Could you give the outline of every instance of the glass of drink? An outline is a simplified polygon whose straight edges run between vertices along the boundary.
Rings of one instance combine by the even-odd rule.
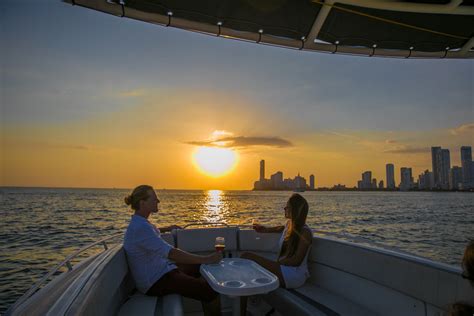
[[[225,248],[225,238],[223,237],[216,237],[215,242],[215,247],[216,251],[221,252],[223,252]]]
[[[255,227],[259,225],[258,222],[258,220],[254,218],[252,220],[252,228],[255,229]]]
[[[258,224],[258,220],[254,218],[253,220],[252,218],[252,227],[255,231],[256,229],[256,227],[261,225]],[[256,240],[260,240],[260,237],[258,236],[255,237]]]

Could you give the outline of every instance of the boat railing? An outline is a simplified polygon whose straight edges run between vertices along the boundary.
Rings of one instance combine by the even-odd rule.
[[[107,242],[111,243],[110,240],[124,235],[120,233],[109,236],[87,245],[68,256],[61,262],[54,267],[36,283],[8,309],[6,315],[8,315],[29,298],[44,285],[49,278],[57,273],[62,267],[67,266],[68,272],[72,271],[73,267],[71,261],[77,257],[80,254],[100,244],[104,249],[104,251],[108,250],[108,246]]]
[[[181,228],[185,229],[192,226],[203,226],[207,225],[212,226],[222,226],[229,227],[231,226],[226,223],[220,222],[198,222],[194,223],[191,223],[187,224]]]
[[[375,242],[369,239],[365,238],[361,236],[357,236],[349,233],[339,232],[332,232],[316,229],[311,229],[313,235],[316,234],[345,240],[357,243],[366,244],[389,250],[395,250],[400,252],[404,252],[403,251],[395,247]],[[182,229],[186,229],[193,226],[219,226],[228,227],[249,228],[253,228],[253,224],[228,224],[224,222],[198,222],[194,223],[190,223],[186,225],[182,226]],[[173,229],[172,233],[174,236],[177,232]]]

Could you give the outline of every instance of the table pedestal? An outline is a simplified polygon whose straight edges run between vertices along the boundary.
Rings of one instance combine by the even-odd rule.
[[[240,303],[240,297],[236,296],[232,296],[234,297],[230,297],[232,301],[232,315],[235,316],[240,316],[240,310],[241,312]]]

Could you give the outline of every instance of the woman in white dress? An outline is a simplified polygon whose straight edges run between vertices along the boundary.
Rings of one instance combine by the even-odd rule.
[[[254,261],[274,274],[279,278],[280,286],[284,288],[296,288],[302,286],[305,282],[309,275],[307,264],[307,258],[311,248],[312,238],[312,231],[306,224],[306,220],[309,208],[308,204],[305,198],[299,194],[295,193],[289,199],[284,208],[285,216],[288,220],[285,226],[267,227],[260,225],[254,224],[254,230],[260,233],[281,233],[280,242],[280,250],[276,261],[271,260],[250,252],[245,252],[240,256]],[[246,303],[246,299],[242,299],[242,312],[245,313]]]

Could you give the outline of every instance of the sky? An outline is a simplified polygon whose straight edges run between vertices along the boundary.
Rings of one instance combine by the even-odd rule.
[[[450,149],[452,165],[460,165],[460,146],[474,146],[474,62],[470,60],[416,60],[360,57],[297,51],[219,38],[117,17],[53,0],[0,1],[1,117],[1,186],[19,186],[127,188],[146,183],[158,188],[177,189],[251,189],[259,174],[259,160],[266,160],[266,177],[279,170],[287,177],[315,175],[317,188],[340,183],[353,187],[367,169],[379,180],[385,180],[385,163],[395,163],[396,182],[400,182],[400,167],[412,167],[414,177],[431,167],[430,146],[439,146]],[[198,168],[193,155],[201,146],[222,147],[231,150],[237,158],[231,170],[219,177],[211,176]]]

